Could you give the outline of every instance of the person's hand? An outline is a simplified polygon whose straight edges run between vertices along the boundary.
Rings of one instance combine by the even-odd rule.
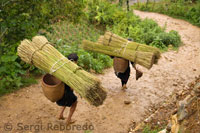
[[[143,73],[140,71],[136,69],[136,80],[137,80],[142,77]]]

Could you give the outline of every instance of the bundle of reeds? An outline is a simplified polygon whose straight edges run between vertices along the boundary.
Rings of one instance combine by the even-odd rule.
[[[151,68],[155,61],[155,57],[154,53],[150,52],[144,52],[136,51],[129,49],[129,44],[126,49],[126,52],[122,53],[124,52],[118,47],[113,47],[106,45],[104,45],[97,43],[86,40],[83,40],[82,45],[85,50],[87,50],[102,53],[112,56],[121,57],[128,60],[132,61],[145,67],[149,69]]]
[[[154,47],[143,44],[137,43],[132,41],[128,41],[128,40],[121,37],[117,35],[110,32],[106,32],[103,39],[103,44],[106,45],[110,45],[114,46],[121,45],[119,46],[126,45],[131,45],[131,47],[130,48],[134,50],[145,52],[153,52],[155,55],[156,59],[159,59],[160,57],[160,53],[159,49]]]
[[[32,39],[32,42],[28,40],[26,40],[22,41],[18,48],[18,54],[21,58],[21,59],[27,63],[32,64],[50,74],[56,77],[60,80],[62,81],[75,90],[80,96],[84,98],[91,104],[97,106],[101,105],[105,99],[107,95],[105,89],[101,86],[100,82],[96,77],[89,73],[85,71],[64,56],[50,44],[46,38],[42,36],[37,36]]]
[[[91,50],[91,51],[103,53],[112,56],[121,57],[134,62],[143,66],[149,69],[151,68],[154,63],[155,65],[160,57],[160,53],[158,49],[144,44],[140,44],[135,42],[129,41],[128,40],[121,37],[110,32],[106,32],[104,36],[100,36],[97,43],[92,42],[90,41],[84,40],[82,45],[85,50]]]

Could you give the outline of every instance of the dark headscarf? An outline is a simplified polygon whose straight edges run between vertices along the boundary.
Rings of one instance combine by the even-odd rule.
[[[68,58],[68,59],[72,61],[77,61],[78,59],[78,57],[76,53],[72,53],[66,57]]]
[[[129,41],[133,41],[134,40],[130,38],[126,39]]]

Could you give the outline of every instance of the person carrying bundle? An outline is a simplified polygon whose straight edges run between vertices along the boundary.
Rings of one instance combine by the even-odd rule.
[[[68,117],[66,121],[67,126],[68,125],[75,122],[76,121],[71,119],[71,118],[73,114],[76,109],[77,103],[77,97],[74,93],[72,88],[71,88],[66,84],[64,83],[65,88],[64,90],[64,94],[62,98],[56,102],[58,106],[61,106],[61,111],[59,116],[58,119],[63,120],[65,119],[63,115],[64,111],[67,105],[67,107],[70,107],[70,109]],[[69,55],[68,56],[67,58],[75,63],[77,63],[78,58],[77,54],[73,53]]]
[[[136,43],[138,42],[129,41],[126,39],[119,36],[108,31],[104,35],[100,36],[97,42],[93,42],[88,40],[83,40],[82,43],[82,48],[88,51],[91,51],[105,54],[111,56],[120,57],[136,63],[148,69],[151,69],[154,64],[157,64],[158,61],[161,56],[161,54],[158,48],[157,48],[144,44]]]
[[[126,85],[130,76],[130,65],[129,67],[130,63],[131,63],[133,67],[136,71],[136,80],[138,80],[141,76],[142,78],[143,73],[136,68],[135,63],[122,58],[111,56],[109,57],[113,58],[114,69],[115,71],[115,75],[121,80],[122,88],[121,88],[122,90],[127,89],[127,86]],[[128,39],[128,41],[132,41],[132,39]]]

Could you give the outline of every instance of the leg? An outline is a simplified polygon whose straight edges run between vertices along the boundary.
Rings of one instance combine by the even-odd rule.
[[[127,81],[121,80],[122,86],[126,85]]]
[[[61,120],[65,119],[63,115],[64,111],[66,107],[67,106],[62,106],[61,108],[61,112],[58,118],[59,119],[63,119]]]
[[[71,121],[71,118],[75,110],[77,105],[77,101],[75,101],[72,105],[70,109],[70,111],[66,122],[68,126],[71,122],[72,123],[76,121]]]
[[[130,74],[130,67],[128,67],[126,71],[123,73],[122,72],[119,78],[121,79],[122,87],[121,89],[127,89],[126,85],[128,81]]]
[[[127,81],[125,81],[121,80],[122,86],[121,90],[122,88],[122,90],[127,89],[126,85]]]

